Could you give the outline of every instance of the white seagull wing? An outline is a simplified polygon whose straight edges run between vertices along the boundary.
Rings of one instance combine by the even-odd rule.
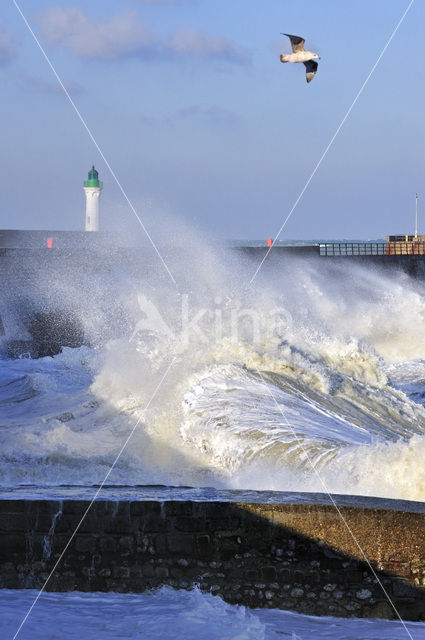
[[[314,60],[309,60],[303,63],[305,65],[306,69],[306,79],[307,83],[311,82],[311,81],[314,77],[317,71],[318,65],[318,63]]]

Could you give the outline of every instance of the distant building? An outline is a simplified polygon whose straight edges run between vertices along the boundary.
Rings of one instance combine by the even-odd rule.
[[[387,242],[385,250],[385,255],[418,255],[416,254],[425,255],[425,235],[389,235],[387,238]]]

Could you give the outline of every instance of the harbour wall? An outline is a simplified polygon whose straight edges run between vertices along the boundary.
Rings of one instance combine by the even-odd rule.
[[[401,510],[396,502],[361,498],[361,506],[339,505],[340,514],[326,499],[322,504],[307,498],[303,503],[241,503],[226,501],[197,502],[190,500],[140,500],[116,501],[100,500],[94,503],[80,526],[79,522],[89,505],[88,501],[62,500],[0,500],[0,588],[41,588],[75,530],[76,532],[47,585],[49,591],[95,591],[140,592],[165,585],[186,589],[199,585],[200,589],[220,596],[228,602],[253,607],[281,608],[307,614],[342,616],[396,618],[390,599],[402,618],[408,620],[425,620],[425,512],[414,503],[404,503]]]

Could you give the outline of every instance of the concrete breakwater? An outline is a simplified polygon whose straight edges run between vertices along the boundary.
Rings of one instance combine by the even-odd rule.
[[[100,500],[94,503],[48,583],[47,591],[100,591],[139,592],[165,585],[187,589],[196,584],[229,602],[248,606],[281,608],[308,614],[321,615],[394,618],[395,614],[389,598],[405,620],[425,620],[425,511],[415,503],[403,503],[401,511],[397,502],[362,498],[360,506],[341,505],[339,514],[331,504],[321,504],[316,501],[293,504],[290,500],[283,503],[196,502],[191,500],[147,501],[116,501]],[[61,500],[1,500],[0,505],[0,588],[41,588],[89,505],[89,501]]]

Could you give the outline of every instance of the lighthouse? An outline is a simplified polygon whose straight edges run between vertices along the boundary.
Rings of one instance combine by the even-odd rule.
[[[86,208],[85,231],[99,231],[99,200],[101,191],[103,187],[103,183],[99,181],[99,175],[93,164],[91,171],[88,172],[88,178],[84,183],[84,189],[86,197]]]

